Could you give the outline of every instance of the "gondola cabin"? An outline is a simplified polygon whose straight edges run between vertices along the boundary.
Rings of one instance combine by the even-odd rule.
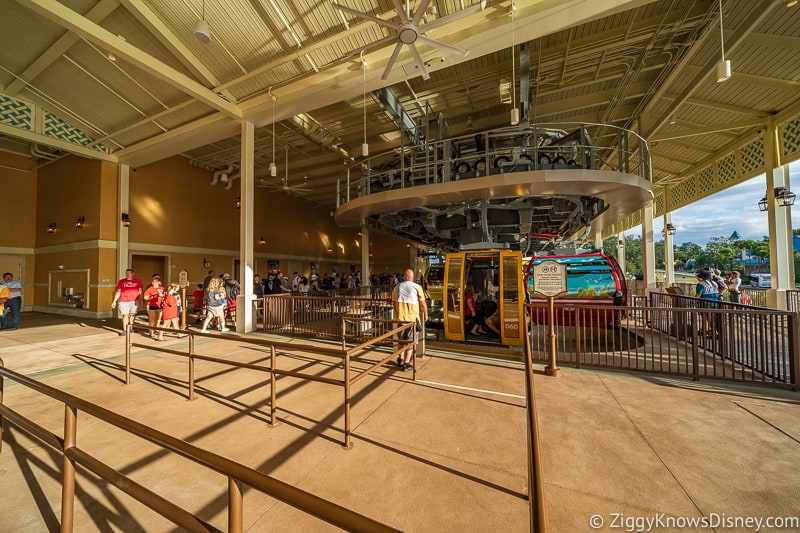
[[[554,324],[572,326],[579,321],[581,325],[588,327],[606,327],[618,324],[622,312],[612,308],[625,305],[627,301],[627,285],[625,276],[614,257],[598,253],[584,254],[548,256],[539,256],[531,258],[525,269],[525,286],[528,300],[531,304],[531,319],[534,324],[547,324],[547,299],[538,294],[535,289],[533,272],[534,266],[546,260],[555,261],[567,267],[567,293],[555,299],[556,316]]]
[[[455,341],[483,341],[498,342],[503,345],[512,346],[522,345],[524,341],[524,288],[522,279],[523,267],[523,260],[521,252],[504,250],[468,250],[455,253],[447,253],[444,270],[443,317],[445,339]],[[487,328],[487,334],[479,336],[470,334],[471,322],[467,321],[465,299],[467,292],[472,293],[478,313],[477,321],[490,318],[499,332],[499,337]]]

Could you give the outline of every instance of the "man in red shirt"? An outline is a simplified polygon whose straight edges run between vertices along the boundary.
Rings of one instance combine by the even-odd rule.
[[[137,309],[138,298],[142,295],[143,283],[138,279],[134,277],[134,269],[127,269],[125,273],[125,277],[118,282],[116,291],[111,306],[112,310],[117,307],[117,302],[119,302],[119,310],[121,315],[122,325],[122,330],[119,335],[124,336],[129,325],[133,326]]]

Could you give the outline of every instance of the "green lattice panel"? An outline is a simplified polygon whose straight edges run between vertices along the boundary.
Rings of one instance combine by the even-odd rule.
[[[782,157],[786,158],[800,154],[800,117],[799,117],[785,124],[781,131]]]
[[[667,193],[668,197],[668,202],[669,210],[672,211],[679,207],[683,205],[683,191],[685,188],[685,183],[691,180],[685,180],[683,183],[669,189]]]
[[[44,123],[44,135],[74,144],[94,149],[105,153],[109,153],[108,148],[101,144],[96,144],[95,140],[78,129],[70,125],[54,115],[46,112]]]
[[[683,206],[691,202],[697,197],[699,184],[699,183],[703,174],[702,172],[699,174],[691,177],[683,182],[682,183],[682,198],[679,205]],[[711,180],[713,184],[713,175]]]
[[[28,130],[32,130],[32,110],[30,106],[24,102],[19,100],[13,99],[4,95],[0,95],[0,123],[6,124],[18,128]]]
[[[717,163],[717,180],[719,184],[723,184],[736,178],[738,173],[736,172],[737,166],[735,154],[729,154],[729,155],[721,159]],[[703,192],[707,192],[712,189],[703,189]]]
[[[739,153],[740,169],[740,176],[748,175],[756,172],[764,168],[764,148],[762,139],[758,138],[751,143],[742,148]]]
[[[660,194],[655,196],[654,201],[654,216],[658,216],[662,215],[665,211],[665,194]]]

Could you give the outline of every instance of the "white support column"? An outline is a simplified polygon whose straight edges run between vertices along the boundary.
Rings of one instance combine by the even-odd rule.
[[[362,253],[361,262],[361,280],[362,286],[370,286],[369,279],[370,268],[369,253],[370,253],[369,244],[370,239],[368,226],[365,219],[362,219],[361,224],[361,255]]]
[[[244,120],[241,125],[240,196],[240,270],[237,274],[242,289],[237,299],[237,311],[236,332],[243,333],[254,331],[257,325],[254,307],[255,296],[253,292],[254,262],[253,222],[254,210],[254,124]]]
[[[599,252],[603,252],[603,242],[602,235],[599,231],[594,234],[594,246],[595,250]]]
[[[673,285],[675,283],[674,262],[674,236],[667,231],[667,227],[671,225],[671,212],[664,213],[664,248],[665,270],[665,287]]]
[[[655,262],[655,257],[653,227],[653,205],[650,201],[642,210],[642,244],[643,277],[645,288],[645,295],[652,291],[656,291]]]
[[[616,251],[618,263],[623,273],[626,275],[628,274],[627,269],[625,253],[625,239],[624,232],[617,233],[617,247]]]
[[[767,123],[764,139],[766,178],[766,191],[768,211],[771,287],[767,294],[767,305],[772,308],[781,309],[787,309],[786,290],[794,288],[794,279],[789,277],[793,270],[793,254],[791,222],[791,207],[778,206],[775,197],[775,187],[784,187],[789,190],[789,172],[788,165],[781,166],[777,129],[771,119]]]
[[[129,213],[129,200],[130,190],[129,186],[130,174],[130,169],[129,165],[120,164],[118,168],[118,211],[117,222],[118,226],[117,243],[117,278],[114,282],[117,280],[125,277],[125,270],[130,267],[129,262],[129,227],[124,227],[121,223],[121,213]]]

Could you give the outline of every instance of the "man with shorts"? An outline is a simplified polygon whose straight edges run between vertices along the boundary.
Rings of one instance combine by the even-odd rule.
[[[134,277],[134,269],[127,269],[125,273],[125,277],[118,282],[116,291],[111,306],[112,309],[116,309],[118,301],[122,324],[122,330],[118,335],[125,336],[128,326],[133,326],[137,309],[137,302],[142,293],[143,283],[138,279]]]
[[[397,359],[398,366],[404,371],[414,370],[411,362],[415,345],[418,341],[417,328],[419,321],[426,322],[428,318],[427,305],[422,288],[414,282],[414,273],[413,269],[406,269],[404,276],[404,280],[395,287],[392,294],[396,320],[415,323],[413,327],[403,331],[401,339],[411,341]]]

